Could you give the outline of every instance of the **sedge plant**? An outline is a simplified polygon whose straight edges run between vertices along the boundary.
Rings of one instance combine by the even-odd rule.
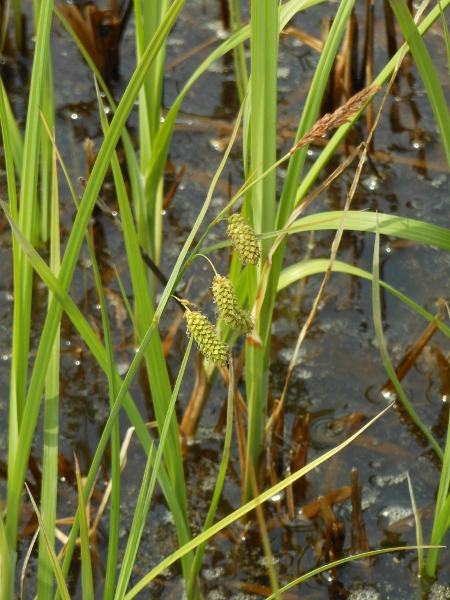
[[[279,202],[276,187],[277,59],[280,32],[294,14],[315,4],[319,0],[291,0],[282,6],[273,0],[254,3],[250,25],[241,26],[238,7],[234,2],[234,33],[212,53],[192,75],[164,120],[160,123],[165,43],[185,1],[135,4],[138,64],[118,105],[108,96],[115,115],[108,125],[99,95],[104,140],[80,203],[62,261],[59,255],[57,153],[57,136],[53,136],[52,82],[49,38],[53,4],[42,0],[36,14],[36,45],[31,79],[26,131],[21,141],[3,85],[0,90],[0,114],[10,204],[2,203],[13,232],[14,321],[9,414],[7,516],[0,518],[0,596],[13,598],[19,515],[28,459],[34,437],[44,389],[43,493],[38,510],[41,530],[38,598],[52,598],[54,576],[59,586],[58,596],[69,597],[65,583],[79,532],[81,541],[83,598],[95,595],[89,556],[89,534],[85,511],[107,443],[112,443],[112,503],[104,598],[131,598],[175,560],[181,560],[189,600],[200,596],[198,577],[206,542],[226,525],[242,517],[340,449],[337,449],[262,494],[254,478],[265,445],[271,323],[277,291],[302,277],[327,270],[328,261],[311,261],[283,269],[285,237],[300,231],[340,228],[343,214],[338,212],[291,219],[358,114],[340,127],[306,176],[302,177],[307,148],[295,146],[314,125],[329,74],[353,6],[353,0],[341,1],[308,94],[293,151],[281,160],[290,160]],[[183,465],[174,408],[194,338],[209,360],[205,365],[210,377],[229,361],[224,333],[221,341],[202,315],[186,306],[186,318],[192,335],[175,384],[172,390],[158,332],[159,321],[176,287],[203,246],[217,219],[209,225],[192,252],[190,248],[206,218],[214,189],[236,137],[241,116],[243,120],[243,160],[246,183],[218,217],[223,219],[231,208],[235,212],[228,225],[237,250],[231,262],[229,281],[238,295],[225,303],[221,295],[217,301],[221,315],[242,326],[240,333],[246,334],[246,385],[248,412],[247,449],[243,488],[244,506],[213,526],[212,522],[224,481],[230,445],[234,377],[230,366],[229,411],[224,456],[216,489],[203,533],[191,540]],[[163,174],[176,116],[184,97],[206,69],[225,52],[235,49],[239,64],[241,110],[230,142],[201,210],[177,260],[158,304],[141,258],[142,247],[158,262],[162,243],[160,216]],[[108,377],[110,412],[85,482],[78,476],[79,506],[61,567],[55,553],[57,431],[58,427],[59,328],[63,309]],[[92,211],[108,166],[112,166],[135,304],[132,313],[139,348],[124,379],[117,373],[100,277],[95,265],[95,254],[88,240],[102,312],[104,337],[101,342],[68,293]],[[118,526],[120,518],[120,481],[118,415],[124,407],[148,459],[122,568],[117,576]],[[175,522],[180,549],[157,566],[128,592],[127,588],[156,481],[160,484]],[[450,2],[443,0],[417,28],[405,14],[403,0],[391,2],[423,76],[448,157],[450,145],[449,122],[438,84],[421,45],[421,37]],[[379,231],[450,250],[448,231],[417,221],[379,215]],[[157,452],[129,390],[141,362],[146,364],[160,436]],[[35,359],[28,382],[33,269],[50,290],[48,309]],[[448,468],[450,451],[436,452],[445,460],[432,543],[439,546],[449,525]],[[135,155],[125,125],[138,96],[141,141],[139,161]],[[376,231],[375,214],[347,213],[344,228],[362,231]],[[124,144],[134,201],[133,215],[115,149],[120,136]],[[51,260],[48,266],[36,250],[36,215],[42,216],[42,237],[51,239]],[[374,81],[381,86],[393,71],[398,57],[394,57]],[[248,84],[241,45],[249,38],[251,51]],[[335,261],[334,269],[368,278],[372,275]],[[434,318],[390,286],[385,287],[428,319]],[[427,574],[434,574],[439,550],[431,549],[426,564]],[[256,232],[252,245],[239,248],[238,235]],[[215,278],[214,286],[231,294],[228,283]],[[234,208],[241,195],[244,199],[241,216]],[[16,181],[20,182],[20,208],[17,201]],[[253,310],[251,320],[238,311]],[[96,73],[105,94],[109,91]],[[439,328],[449,334],[449,329],[439,322]],[[273,237],[280,239],[273,251]]]

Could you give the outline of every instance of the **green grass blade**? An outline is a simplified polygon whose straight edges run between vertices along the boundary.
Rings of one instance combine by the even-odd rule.
[[[78,460],[75,455],[77,485],[78,493],[78,510],[80,526],[81,565],[82,577],[82,594],[83,600],[94,600],[94,589],[92,567],[90,551],[89,530],[89,525],[87,520],[86,507],[84,496],[84,492]]]
[[[41,135],[41,157],[40,180],[40,202],[39,211],[40,215],[39,238],[42,243],[48,242],[49,238],[50,215],[52,190],[52,173],[53,151],[52,142],[46,134]],[[47,66],[46,79],[42,103],[42,114],[47,126],[51,132],[54,128],[55,117],[54,110],[54,97],[53,92],[54,86],[52,65],[50,60]]]
[[[63,574],[53,547],[45,527],[42,517],[36,504],[31,494],[28,489],[29,496],[38,519],[40,529],[40,533],[44,538],[47,550],[51,559],[53,570],[58,586],[59,592],[64,600],[70,600],[70,596],[66,584],[65,578]]]
[[[436,501],[435,513],[431,538],[431,545],[440,545],[448,531],[450,516],[450,496],[449,492],[450,486],[450,421],[449,421],[442,468]],[[440,550],[436,548],[429,551],[426,562],[425,571],[430,577],[434,576],[437,568]]]
[[[7,129],[8,143],[3,137],[3,142],[4,148],[7,143],[10,149],[11,154],[13,158],[13,163],[19,176],[22,174],[23,162],[23,140],[17,122],[10,105],[2,79],[0,78],[0,93],[2,97],[3,108],[2,125],[2,133]],[[13,195],[9,194],[9,199],[15,197],[15,189]]]
[[[212,525],[224,484],[229,461],[232,438],[235,383],[233,360],[231,360],[229,366],[229,381],[227,407],[226,428],[223,452],[215,487],[213,495],[208,509],[208,513],[204,523],[203,531],[207,531]],[[187,596],[189,599],[192,595],[192,589],[195,585],[201,566],[206,546],[206,541],[198,547],[192,569],[192,574],[189,583]]]
[[[408,485],[411,501],[412,508],[416,527],[416,538],[418,550],[418,572],[421,573],[423,572],[423,567],[424,563],[423,558],[423,542],[422,525],[419,511],[416,503],[413,486],[408,471],[407,476]]]
[[[374,550],[346,557],[325,565],[320,566],[297,578],[288,584],[279,589],[279,593],[281,594],[288,591],[288,590],[298,586],[303,582],[312,577],[314,577],[324,572],[350,562],[357,560],[362,560],[368,558],[374,557],[381,554],[406,551],[410,551],[419,548],[416,546],[401,546],[393,548],[385,548],[377,550]],[[265,599],[268,600],[273,600],[276,596],[272,594]],[[424,546],[421,548],[429,548],[429,546]]]
[[[4,154],[7,179],[7,187],[11,210],[17,220],[18,214],[18,206],[16,190],[16,181],[14,167],[14,152],[13,135],[14,127],[17,127],[13,118],[11,118],[11,112],[6,92],[3,83],[0,78],[0,121],[2,132]],[[10,394],[9,416],[8,429],[8,450],[11,457],[14,456],[18,446],[19,429],[18,410],[15,394]],[[20,275],[19,255],[20,249],[17,241],[13,236],[13,275],[14,281],[19,281]],[[0,577],[0,581],[4,581],[4,587],[0,588],[1,592],[0,597],[8,598],[7,594],[10,587],[10,580],[14,578],[13,573],[3,573],[3,577]],[[3,542],[1,551],[5,564],[9,564],[11,556],[7,555],[8,551],[8,546]]]
[[[439,458],[443,460],[444,454],[436,441],[428,429],[420,419],[404,393],[390,360],[387,350],[384,338],[381,311],[380,293],[379,272],[379,230],[377,225],[376,231],[373,261],[372,288],[372,292],[373,314],[376,337],[380,353],[385,369],[394,386],[398,396],[413,421],[426,437],[434,449]]]
[[[118,581],[115,595],[114,596],[115,600],[121,600],[125,594],[128,583],[135,561],[146,520],[152,495],[153,490],[150,489],[150,477],[154,446],[152,446],[148,455],[141,486],[128,538],[125,554],[123,558]]]
[[[450,528],[450,494],[448,494],[445,503],[439,513],[435,511],[433,526],[432,539],[437,539],[442,541]],[[431,577],[435,576],[438,565],[438,562],[441,550],[439,547],[430,549],[428,553],[425,565],[425,573]]]
[[[164,43],[151,67],[140,92],[139,101],[139,136],[141,173],[145,173],[147,169],[154,149],[155,139],[160,127],[164,71],[165,47]],[[159,264],[162,238],[162,203],[163,197],[162,174],[156,186],[146,187],[144,200],[145,204],[141,209],[136,211],[139,240],[145,249],[156,263]],[[135,1],[136,16],[142,20],[136,31],[137,41],[137,55],[139,60],[141,54],[147,46],[156,29],[166,13],[170,5],[169,0],[161,0],[157,2],[143,2]],[[150,275],[149,280],[153,298],[155,296],[154,277]]]
[[[246,339],[246,382],[248,413],[248,438],[244,497],[247,501],[252,494],[248,465],[251,460],[255,473],[264,443],[267,404],[271,324],[277,284],[284,254],[285,240],[274,255],[263,303],[255,323],[255,332]],[[256,37],[256,41],[260,46],[254,51],[258,61],[252,66],[251,87],[257,89],[258,93],[251,96],[253,100],[250,117],[249,144],[251,151],[251,172],[256,171],[257,177],[276,162],[276,104],[272,105],[273,84],[265,82],[266,77],[258,57],[268,55],[273,58],[277,51],[262,38]],[[309,130],[315,121],[331,68],[355,0],[344,0],[340,4],[313,80],[299,128],[298,136]],[[252,215],[256,233],[261,234],[269,231],[275,221],[276,207],[275,188],[275,171],[268,175],[246,195],[245,215]],[[276,218],[277,226],[284,225],[294,206],[296,187],[302,172],[307,147],[294,154],[289,164],[287,177],[282,193]],[[271,247],[270,241],[261,236],[263,250],[259,274],[261,278],[265,258]],[[252,307],[254,300],[256,286],[249,289],[248,296]],[[276,74],[276,65],[268,58],[267,69]],[[273,113],[263,104],[262,95],[267,95]],[[264,24],[255,23],[255,31],[259,32],[264,29]],[[256,108],[261,105],[262,110],[255,116]],[[269,17],[268,21],[273,22],[273,17]],[[252,23],[255,18],[253,10]]]
[[[184,546],[162,561],[135,586],[130,591],[123,600],[130,600],[136,596],[144,587],[166,568],[178,560],[184,555],[202,544],[235,521],[240,519],[258,506],[281,492],[281,491],[301,477],[335,455],[354,440],[387,411],[391,407],[387,407],[358,431],[338,446],[319,457],[304,467],[270,488],[238,509],[234,511],[204,532],[200,534]]]
[[[278,290],[279,291],[299,280],[312,275],[326,272],[329,263],[329,259],[313,259],[294,264],[282,271],[279,281]],[[435,323],[439,329],[450,338],[450,328],[441,321],[403,294],[388,284],[380,280],[379,285],[394,295],[426,319],[431,322]],[[367,280],[372,281],[372,274],[360,268],[338,261],[334,261],[332,268],[333,272],[345,273],[351,276],[356,276]]]
[[[23,422],[28,374],[29,339],[31,318],[32,284],[32,269],[20,247],[14,246],[14,319],[10,384],[10,403],[8,453],[9,453],[7,502],[8,508],[6,523],[8,538],[14,551],[17,543],[17,522],[28,454],[34,432],[34,424]],[[37,182],[40,142],[40,119],[39,106],[41,102],[44,77],[48,63],[52,0],[44,0],[40,10],[30,87],[22,171],[21,203],[18,218],[26,237],[31,240],[33,236],[37,206]],[[35,406],[38,412],[43,387]],[[41,374],[44,381],[48,360]],[[20,439],[26,436],[27,441],[23,447]],[[53,343],[53,337],[49,344],[49,350]]]
[[[172,394],[167,413],[161,433],[159,444],[154,463],[154,467],[148,488],[144,494],[142,486],[141,492],[146,498],[143,508],[144,512],[136,510],[119,578],[116,591],[115,600],[120,600],[124,597],[137,553],[149,505],[154,489],[156,481],[156,477],[159,471],[163,454],[167,455],[166,443],[175,409],[175,405],[183,379],[193,342],[193,336],[191,336],[185,353],[183,359]]]
[[[58,328],[51,354],[45,385],[44,416],[44,443],[42,465],[41,509],[45,527],[48,533],[49,540],[54,547],[55,535],[58,480],[58,444],[59,422],[59,388],[60,366],[60,337]],[[57,278],[59,272],[60,264],[59,204],[57,168],[56,163],[56,154],[53,150],[52,163],[51,202],[51,226],[50,268]],[[53,570],[51,560],[46,548],[46,543],[41,535],[39,542],[38,585],[38,596],[40,600],[50,600],[53,596]],[[49,303],[53,295],[49,291]]]
[[[380,233],[394,236],[450,251],[450,230],[417,220],[378,213]],[[297,233],[302,231],[333,230],[338,228],[343,215],[342,211],[331,211],[311,215],[298,220],[286,232],[291,233]],[[361,231],[374,233],[376,231],[377,213],[372,212],[348,211],[344,226],[345,230]],[[266,235],[273,237],[277,236],[280,232],[274,232]]]
[[[42,102],[49,59],[49,41],[53,0],[42,0],[37,29],[36,42],[30,86],[21,181],[21,202],[19,214],[20,228],[28,239],[32,241],[35,231],[38,202],[37,193],[37,185],[39,165],[40,139],[41,122],[39,108]],[[32,286],[32,269],[19,249],[20,281],[15,281],[14,321],[11,378],[11,401],[17,413],[17,421],[20,427],[24,411],[28,370],[29,336],[31,316]],[[10,458],[13,469],[16,458],[16,448],[9,448]],[[9,517],[6,524],[9,528]]]
[[[403,0],[390,0],[390,3],[395,13],[405,38],[411,51],[425,87],[428,98],[431,104],[449,165],[450,165],[450,115],[441,85],[432,61],[424,42],[414,21],[405,1]],[[442,4],[438,2],[437,10],[442,12]]]
[[[0,515],[0,598],[7,600],[14,600],[14,586],[15,582],[14,577],[17,554],[13,550],[8,538],[6,527],[3,519],[3,515]]]
[[[239,100],[241,104],[244,100],[248,86],[248,77],[247,66],[245,56],[245,48],[243,42],[233,48],[233,52],[235,71],[235,76]],[[234,34],[242,29],[239,0],[229,0],[231,34]]]
[[[450,35],[444,12],[442,8],[441,1],[442,0],[438,0],[438,7],[439,5],[441,19],[444,31],[445,43],[446,43],[447,59],[449,74],[450,76]]]
[[[111,436],[111,496],[109,520],[108,554],[103,596],[105,600],[113,597],[116,580],[116,574],[118,558],[120,518],[121,479],[120,456],[120,433],[118,420],[113,425]],[[93,243],[89,235],[86,235],[87,241],[101,308],[104,342],[106,352],[108,385],[109,389],[110,409],[112,410],[118,391],[117,381],[115,376],[114,353],[105,296],[102,281],[97,262]],[[96,83],[96,88],[100,117],[104,131],[107,126],[107,120],[98,86]],[[121,172],[115,152],[112,159],[115,177],[117,174],[117,168]]]
[[[249,164],[249,170],[245,175],[253,174],[257,182],[253,187],[247,190],[244,201],[243,214],[249,218],[257,234],[270,230],[275,221],[276,207],[276,174],[273,170],[267,177],[260,178],[263,173],[276,162],[277,78],[278,45],[279,37],[279,14],[277,0],[264,0],[254,4],[252,9],[251,30],[251,76],[249,88],[250,101],[248,126],[244,128],[245,145],[250,151],[248,164],[244,152],[244,165]],[[272,308],[269,301],[262,316],[256,319],[254,332],[246,339],[246,384],[248,412],[248,427],[243,496],[245,502],[252,497],[251,473],[256,472],[264,444],[269,372],[267,347],[265,343],[271,323],[266,318]],[[257,281],[270,248],[270,240],[262,240],[260,268],[248,265],[247,269],[257,271]],[[249,294],[250,305],[254,304],[256,287]]]
[[[120,500],[121,496],[120,473],[120,439],[119,422],[115,421],[111,434],[111,478],[112,482],[110,503],[109,520],[108,554],[103,596],[106,600],[112,598],[116,580],[116,573],[118,557],[120,518]],[[92,242],[87,235],[91,260],[100,301],[107,366],[106,376],[108,380],[110,403],[111,410],[119,388],[116,376],[114,361],[114,355],[105,296]]]

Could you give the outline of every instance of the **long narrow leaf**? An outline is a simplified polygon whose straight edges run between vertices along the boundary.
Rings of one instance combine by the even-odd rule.
[[[15,582],[14,577],[16,560],[17,556],[13,550],[8,538],[6,527],[3,519],[3,515],[0,515],[0,595],[7,600],[14,598],[14,586]]]
[[[55,338],[46,379],[44,407],[44,442],[42,468],[41,510],[43,514],[43,520],[50,540],[53,545],[55,540],[56,511],[58,484],[58,444],[59,422],[59,388],[60,366],[60,338],[58,329]],[[56,163],[56,153],[52,151],[52,183],[51,222],[50,226],[51,236],[50,259],[50,267],[56,278],[59,272],[60,260],[59,205],[57,168]],[[42,600],[50,600],[53,596],[53,571],[51,561],[46,548],[44,539],[40,535],[39,544],[38,587],[38,597]],[[49,301],[53,293],[49,292]]]
[[[154,463],[154,467],[146,495],[144,515],[136,515],[133,521],[134,529],[131,531],[119,579],[117,586],[115,600],[121,600],[125,593],[131,574],[141,537],[146,515],[148,510],[149,503],[152,497],[165,446],[174,412],[176,402],[183,379],[193,342],[193,336],[191,336],[181,364],[168,409]]]
[[[279,291],[295,282],[312,275],[325,272],[330,262],[326,259],[313,259],[297,263],[286,268],[281,274],[278,287]],[[429,321],[435,323],[440,330],[450,337],[450,328],[441,321],[392,286],[380,280],[379,285],[394,295],[419,314]],[[360,268],[338,261],[334,261],[332,269],[333,272],[339,272],[354,276],[360,277],[367,280],[372,281],[372,274]]]
[[[449,491],[450,483],[450,420],[447,429],[447,435],[442,468],[436,501],[435,513],[431,538],[431,545],[440,545],[448,531],[450,516],[450,495]],[[434,548],[428,554],[425,567],[426,574],[434,577],[437,567],[440,553],[440,549]]]
[[[126,550],[121,565],[120,573],[114,598],[117,600],[123,598],[133,568],[142,534],[146,521],[153,490],[150,489],[150,481],[151,467],[153,460],[154,448],[153,444],[148,455],[137,502],[134,512],[133,519],[128,537]]]
[[[377,342],[384,367],[394,386],[398,396],[410,416],[416,425],[426,437],[434,449],[439,458],[443,460],[444,454],[436,441],[428,429],[418,416],[403,390],[392,365],[388,354],[384,338],[381,313],[379,274],[379,229],[377,225],[376,231],[373,260],[372,289],[373,316]]]
[[[65,578],[63,574],[53,547],[47,532],[39,510],[31,494],[29,493],[30,498],[34,509],[37,516],[41,533],[44,537],[47,550],[51,559],[54,573],[58,585],[58,589],[63,599],[64,600],[70,600],[70,596],[66,584]]]
[[[303,582],[324,572],[355,560],[362,561],[367,558],[375,557],[381,554],[408,551],[418,549],[418,546],[399,546],[392,548],[385,548],[377,550],[374,550],[346,557],[325,565],[320,566],[297,578],[288,584],[279,589],[279,593],[283,593],[294,587],[298,586]],[[274,600],[276,594],[272,594],[265,599],[268,600]],[[421,548],[430,548],[430,546],[421,546]]]
[[[93,600],[94,596],[94,589],[92,568],[90,552],[89,531],[89,525],[87,520],[86,507],[84,496],[84,492],[79,465],[75,455],[76,469],[76,474],[78,494],[78,511],[80,523],[81,566],[82,576],[82,588],[83,600]]]
[[[445,228],[412,219],[371,212],[349,211],[343,228],[349,230],[375,232],[378,215],[380,233],[414,241],[450,251],[450,231]],[[331,211],[307,216],[297,221],[286,231],[293,233],[304,231],[333,230],[338,228],[343,215],[342,211]],[[266,235],[273,237],[277,236],[280,232],[274,232]]]
[[[213,495],[208,509],[208,513],[204,523],[203,531],[207,531],[212,525],[224,484],[230,455],[232,437],[235,384],[234,370],[233,361],[230,361],[227,407],[226,430],[222,458],[218,473]],[[200,571],[204,553],[206,546],[206,542],[198,547],[193,565],[191,578],[189,583],[191,590],[194,585]],[[188,588],[188,597],[191,597],[191,595]]]
[[[411,501],[414,517],[416,528],[416,538],[418,549],[418,572],[422,574],[423,566],[423,543],[422,526],[420,514],[416,503],[413,486],[408,471],[407,476],[408,485]]]

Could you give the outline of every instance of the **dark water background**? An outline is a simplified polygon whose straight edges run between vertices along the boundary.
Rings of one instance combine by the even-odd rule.
[[[302,347],[288,394],[285,419],[286,445],[295,417],[309,412],[311,420],[309,455],[310,461],[345,439],[345,433],[332,433],[332,422],[357,411],[370,418],[387,405],[380,391],[386,377],[375,342],[370,282],[335,273],[328,284],[319,312]],[[413,522],[397,524],[412,512],[405,473],[410,475],[419,509],[433,504],[440,474],[439,461],[402,412],[392,409],[359,440],[308,476],[306,496],[297,509],[333,488],[349,484],[351,468],[357,467],[363,488],[363,517],[371,549],[416,544]],[[375,137],[375,150],[382,150],[365,169],[351,208],[375,210],[450,227],[448,169],[431,109],[414,64],[400,75],[399,97],[390,96]],[[220,150],[238,110],[232,58],[224,57],[204,74],[183,102],[170,152],[170,163],[177,171],[187,162],[187,171],[173,201],[164,215],[163,271],[168,274],[205,198],[211,179],[222,157]],[[87,470],[109,411],[107,380],[66,319],[62,328],[60,451],[71,461],[75,451],[84,474]],[[83,140],[91,136],[99,149],[101,137],[93,78],[62,26],[54,19],[51,41],[54,63],[57,142],[74,180],[87,174]],[[417,554],[413,551],[381,555],[368,566],[354,561],[338,569],[335,581],[327,572],[291,591],[284,597],[310,599],[406,600],[417,596]],[[212,540],[205,553],[202,583],[207,599],[260,598],[269,593],[266,560],[255,528],[243,539],[240,524]],[[381,238],[381,277],[432,313],[437,313],[437,297],[448,298],[449,257],[443,250]],[[224,439],[213,432],[227,391],[219,380],[213,387],[195,442],[189,448],[185,463],[193,532],[201,530],[213,491]],[[270,394],[275,398],[280,395],[297,336],[311,308],[322,278],[317,276],[283,290],[278,297],[273,328]],[[286,131],[294,133],[318,58],[316,52],[288,37],[281,36],[279,63],[280,156],[293,144]],[[101,246],[97,254],[108,293],[117,362],[125,371],[133,357],[131,321],[125,319],[123,332],[116,305],[120,290],[111,268],[116,265],[130,293],[123,240],[108,218],[100,213],[95,220]],[[324,525],[321,517],[284,526],[275,524],[269,533],[281,585],[316,566],[315,549],[324,537]],[[448,416],[433,350],[428,345],[403,383],[405,391],[421,418],[443,446]],[[3,383],[0,408],[0,459],[7,461],[7,414],[12,320],[11,269],[11,233],[4,224],[0,236],[0,376]],[[189,0],[168,40],[167,64],[211,37],[224,37],[218,3]],[[178,546],[171,517],[158,491],[153,503],[136,563],[134,582]],[[381,291],[385,338],[394,364],[423,331],[428,323],[385,291]],[[124,551],[145,462],[138,441],[132,440],[123,477],[121,547]],[[98,325],[102,321],[86,252],[80,256],[72,292],[79,305]],[[22,125],[25,121],[30,59],[4,65],[13,109]],[[308,252],[312,258],[328,258],[334,232],[317,232],[309,248],[309,234],[294,235],[288,242],[286,265],[301,260]],[[346,231],[337,258],[371,271],[373,235]],[[165,72],[164,107],[169,108],[189,76],[212,49],[213,44]],[[241,147],[236,145],[213,198],[210,219],[225,205],[229,180],[234,188],[242,183]],[[308,213],[342,208],[355,171],[352,167],[308,209]],[[171,567],[139,598],[183,598],[179,565]],[[442,27],[438,23],[425,38],[448,100],[450,91]],[[223,517],[241,503],[238,453],[234,453],[217,517]],[[118,100],[134,67],[134,26],[132,17],[121,47],[121,79],[112,89]],[[336,1],[297,15],[292,25],[319,37],[321,20],[336,12]],[[33,349],[37,347],[46,304],[46,289],[36,280],[33,310]],[[206,262],[197,261],[190,274],[196,276],[189,296],[194,300],[207,294],[211,274]],[[144,376],[135,379],[131,392],[146,421],[155,419]],[[376,3],[375,74],[387,60],[381,3]],[[71,227],[75,208],[61,177],[61,221],[63,246]],[[187,341],[182,323],[167,362],[175,378]],[[59,516],[73,516],[77,503],[75,491],[61,480]],[[190,367],[180,393],[178,411],[181,416],[194,384]],[[350,502],[335,506],[335,514],[347,522],[346,552],[349,548]],[[33,597],[36,565],[32,557],[27,570],[26,597]],[[438,580],[449,582],[449,554],[443,550]],[[99,553],[104,560],[107,546],[107,519],[99,528]],[[169,329],[178,309],[171,303],[162,321],[162,335]],[[445,355],[450,349],[450,341],[440,332],[432,340]],[[103,198],[114,209],[113,184],[106,182]],[[423,516],[425,544],[429,540],[432,510]],[[217,270],[226,272],[227,254],[223,252],[214,260]],[[40,425],[33,450],[38,461],[42,451],[42,433]],[[23,560],[32,536],[20,539],[19,565]],[[81,593],[80,579],[74,569],[71,575],[73,595]],[[136,141],[137,115],[130,117],[130,132]],[[6,196],[5,172],[0,170],[0,195]],[[224,239],[224,229],[217,226],[212,239]],[[358,1],[356,8],[363,24],[364,2]],[[121,424],[122,436],[130,425],[124,415]],[[267,507],[267,518],[276,517],[275,506]],[[338,166],[343,154],[337,153],[331,165]],[[308,166],[319,151],[311,149]],[[102,566],[96,565],[99,582],[102,578]],[[1,495],[5,497],[4,482],[0,482]],[[98,487],[106,485],[101,475]]]

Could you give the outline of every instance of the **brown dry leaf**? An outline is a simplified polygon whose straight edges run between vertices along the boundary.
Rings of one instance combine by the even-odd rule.
[[[60,4],[58,8],[74,30],[96,67],[107,81],[117,80],[119,76],[118,68],[119,64],[119,46],[127,22],[131,12],[132,4],[131,0],[127,0],[121,7],[118,2],[112,2],[110,10],[101,10],[97,6],[89,5],[85,6],[84,15],[78,6],[74,5]]]
[[[351,435],[362,422],[366,417],[365,413],[359,412],[354,412],[332,420],[327,426],[327,431],[332,437],[343,435],[345,434],[346,436]]]
[[[336,490],[331,490],[327,496],[329,503],[332,505],[343,502],[351,497],[351,486],[343,486]],[[318,500],[315,501],[304,506],[301,510],[301,515],[305,518],[312,519],[318,515],[320,511],[320,506]]]
[[[163,202],[163,209],[166,210],[169,208],[175,194],[183,178],[187,168],[187,164],[185,162],[180,169],[168,191],[165,196]]]
[[[450,365],[448,360],[437,346],[433,345],[433,349],[435,354],[438,367],[441,384],[441,392],[442,396],[446,399],[450,396]]]
[[[323,49],[324,43],[323,41],[311,35],[304,32],[293,27],[289,27],[280,32],[284,35],[290,36],[296,39],[317,52],[321,53]]]
[[[351,530],[351,554],[353,555],[369,551],[369,546],[362,517],[361,494],[362,486],[359,484],[357,468],[353,468],[351,472],[352,507]]]
[[[369,448],[374,451],[386,456],[398,456],[409,457],[412,461],[412,454],[398,445],[372,436],[362,434],[356,438],[353,443],[358,446],[366,448]]]
[[[91,173],[94,166],[97,155],[94,151],[94,143],[92,139],[86,138],[84,143],[84,147],[86,156],[87,170],[86,179],[89,179]]]
[[[187,59],[213,44],[219,40],[216,36],[213,36],[188,51],[184,53],[176,59],[171,62],[166,64],[164,68],[165,72],[167,72],[173,69],[181,63]]]
[[[401,534],[405,533],[415,528],[416,525],[414,515],[412,512],[409,515],[395,522],[388,525],[387,528],[390,532]],[[426,522],[430,523],[434,520],[436,507],[435,502],[419,510],[418,513],[421,519],[422,524]]]
[[[436,323],[432,321],[410,349],[404,353],[395,370],[396,375],[399,381],[401,381],[415,363],[418,357],[426,344],[427,344],[438,328]],[[392,382],[389,379],[384,385],[382,389],[383,395],[388,395],[394,392],[395,388]],[[440,318],[438,314],[436,318]]]
[[[127,310],[124,304],[122,296],[120,293],[114,291],[108,287],[104,287],[104,291],[105,295],[108,299],[114,310],[117,325],[118,325],[122,332],[124,337],[125,337],[123,325],[124,320],[128,317]]]
[[[269,449],[271,459],[270,460],[271,469],[273,469],[275,474],[278,476],[282,475],[283,465],[284,428],[284,410],[278,411],[277,407],[278,407],[279,400],[275,400],[273,407],[272,414],[275,414],[273,425],[273,427],[270,438]]]
[[[307,462],[309,431],[309,424],[310,418],[308,414],[297,417],[295,421],[292,430],[290,444],[290,458],[289,462],[290,472],[293,473],[305,467]],[[294,503],[300,498],[304,498],[306,491],[306,480],[304,475],[292,484],[294,499]]]
[[[244,482],[244,478],[246,458],[247,441],[244,423],[244,413],[241,406],[239,402],[235,402],[235,410],[236,430],[238,442],[239,453],[239,457],[241,476],[242,483]]]
[[[317,501],[319,505],[321,514],[325,521],[327,526],[331,526],[337,520],[332,509],[332,507],[328,499],[323,496],[319,496]],[[332,490],[330,490],[328,494],[332,497]]]
[[[169,354],[173,345],[174,340],[179,327],[183,319],[184,314],[183,311],[178,311],[169,329],[169,331],[162,342],[162,347],[165,359]]]
[[[208,397],[211,385],[204,368],[203,362],[204,362],[203,356],[199,351],[196,356],[194,365],[195,375],[195,382],[189,403],[183,416],[180,426],[188,441],[194,437],[205,404]]]

